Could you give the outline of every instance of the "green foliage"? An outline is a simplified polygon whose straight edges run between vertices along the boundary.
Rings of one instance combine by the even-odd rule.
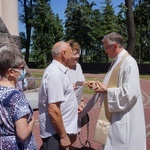
[[[34,60],[38,65],[39,68],[45,67],[50,63],[52,59],[51,55],[51,51],[53,44],[60,40],[63,34],[63,29],[60,21],[58,15],[56,17],[53,13],[51,9],[50,4],[46,1],[37,0],[36,4],[34,6],[34,17],[31,23],[32,23],[33,28],[34,26],[32,37],[32,53]]]
[[[31,43],[31,33],[32,27],[30,21],[31,19],[32,21],[33,15],[32,8],[33,4],[33,0],[19,0],[19,2],[20,6],[18,6],[24,8],[22,9],[22,13],[20,14],[19,19],[23,24],[24,22],[25,27],[25,31],[27,32],[21,33],[20,32],[21,39],[20,37],[21,41],[21,48],[24,48],[25,50],[25,60],[28,65],[29,55],[29,54]]]
[[[81,53],[82,54],[84,49],[89,50],[84,52],[88,52],[92,51],[94,48],[93,42],[94,44],[96,39],[92,33],[93,29],[94,31],[92,16],[92,8],[95,4],[93,3],[89,4],[87,0],[81,0],[77,1],[71,0],[69,1],[68,2],[67,7],[65,11],[66,16],[65,27],[65,34],[64,39],[66,40],[70,39],[74,39],[80,43],[81,49],[82,50]]]
[[[134,4],[135,8],[134,13],[135,18],[135,22],[136,26],[135,25],[136,31],[136,47],[137,51],[135,51],[135,55],[138,61],[140,62],[145,61],[149,61],[150,59],[150,51],[149,53],[150,45],[150,14],[149,16],[150,8],[150,1],[142,0],[144,1],[136,1],[135,6]]]
[[[103,7],[102,16],[102,20],[103,20],[102,24],[103,22],[102,27],[102,31],[106,32],[103,34],[107,34],[111,32],[118,32],[117,30],[117,26],[116,21],[117,23],[117,17],[115,16],[113,6],[111,0],[105,0],[105,4],[104,2],[105,6]]]
[[[73,0],[69,0],[67,6],[65,13],[66,17],[65,26],[65,34],[64,39],[68,40],[68,39],[72,38],[79,42],[81,46],[81,56],[82,60],[87,62],[102,61],[108,61],[108,57],[105,54],[102,48],[101,41],[104,35],[111,32],[118,32],[117,16],[114,14],[114,10],[111,3],[111,0],[107,0],[103,3],[102,10],[96,9],[92,9],[95,4],[93,1],[91,4],[86,0],[81,0],[75,1]],[[120,30],[121,28],[123,26],[120,26]]]
[[[25,32],[20,32],[19,34],[21,42],[21,49],[27,48],[26,47],[26,39]]]
[[[127,29],[126,18],[126,13],[127,9],[125,5],[122,3],[118,6],[120,9],[120,10],[117,15],[117,25],[116,29],[117,27],[117,32],[121,34],[123,36],[125,44],[124,47],[126,48],[128,37]]]
[[[118,32],[117,22],[117,18],[114,12],[114,7],[113,9],[112,1],[110,0],[104,0],[106,1],[102,3],[102,8],[101,6],[102,11],[101,16],[102,14],[101,27],[101,32],[104,34],[102,34],[103,36],[111,32]],[[105,59],[108,63],[109,60],[107,55],[105,55]]]
[[[50,4],[51,0],[19,0],[22,7],[25,6],[21,15],[20,16],[20,21],[26,24],[26,33],[20,33],[21,41],[21,47],[27,50],[25,52],[26,59],[24,60],[28,61],[29,57],[28,53],[31,45],[31,51],[30,55],[34,60],[39,68],[45,67],[50,63],[52,59],[51,54],[51,49],[54,43],[60,40],[66,40],[73,39],[78,42],[81,46],[81,52],[80,61],[87,62],[97,62],[95,61],[104,62],[108,62],[109,60],[102,47],[101,41],[104,35],[111,32],[116,32],[120,33],[123,37],[125,42],[125,49],[128,45],[127,44],[128,40],[127,23],[126,13],[128,8],[122,3],[118,6],[120,10],[116,15],[113,6],[111,0],[104,0],[104,2],[100,4],[98,8],[94,9],[95,4],[93,0],[90,4],[88,0],[68,0],[66,9],[65,14],[66,19],[64,25],[65,28],[63,28],[62,22],[57,14],[55,15],[52,11]],[[134,0],[133,6],[136,37],[136,49],[133,54],[137,61],[142,62],[150,60],[150,51],[149,53],[150,45],[150,14],[149,16],[150,8],[150,0]],[[29,38],[32,34],[32,39]]]

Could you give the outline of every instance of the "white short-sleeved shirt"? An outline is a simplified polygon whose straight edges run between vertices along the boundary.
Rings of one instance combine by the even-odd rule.
[[[74,84],[78,81],[86,82],[85,81],[85,77],[84,77],[82,69],[80,64],[78,62],[75,67],[73,69],[69,69],[67,73],[68,73],[70,79],[72,84]],[[79,105],[81,102],[81,100],[83,92],[84,86],[77,86],[75,89],[75,92],[77,99]]]
[[[39,117],[40,129],[40,133],[42,138],[46,138],[56,133],[56,132],[53,126],[48,113],[48,105],[51,103],[61,102],[61,104],[60,108],[63,120],[64,126],[66,130],[66,132],[71,134],[76,134],[77,132],[77,124],[78,110],[78,106],[74,90],[73,86],[67,74],[67,68],[56,60],[53,60],[51,64],[47,67],[43,75],[42,81],[39,93]]]

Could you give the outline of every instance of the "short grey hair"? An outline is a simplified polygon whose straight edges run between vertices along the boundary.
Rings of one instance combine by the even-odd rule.
[[[118,43],[120,47],[123,47],[124,44],[123,37],[119,34],[115,32],[112,32],[104,36],[104,39],[103,37],[102,42],[106,41],[107,39],[110,43],[114,43],[114,42]]]
[[[51,56],[55,56],[61,53],[63,51],[61,49],[62,45],[62,43],[60,46],[56,48],[52,48],[51,54],[53,55]]]
[[[68,46],[66,44],[70,45],[69,44],[63,41],[59,41],[61,42],[57,42],[53,47],[51,51],[52,57],[54,58],[62,53],[62,51],[66,49],[67,47]]]
[[[4,46],[0,48],[0,75],[3,76],[4,76],[9,68],[16,68],[20,66],[21,65],[25,65],[25,62],[23,58],[22,57],[20,52],[9,48],[10,47]]]

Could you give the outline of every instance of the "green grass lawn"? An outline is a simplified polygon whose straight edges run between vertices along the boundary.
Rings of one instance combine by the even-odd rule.
[[[39,77],[37,78],[41,77],[41,79],[44,71],[45,70],[37,69],[32,70],[31,68],[32,73],[34,77]],[[94,94],[93,90],[88,87],[85,85],[84,89],[84,93],[87,94]],[[92,77],[86,77],[86,81],[91,81],[92,80],[96,81],[97,80],[101,81],[103,79]],[[140,78],[148,80],[150,80],[150,75],[140,75]],[[39,88],[41,81],[42,80],[37,80],[36,82]]]
[[[140,78],[143,79],[150,80],[150,75],[140,75]]]
[[[93,90],[89,88],[89,87],[85,85],[84,88],[84,89],[83,93],[86,94],[94,94]],[[95,80],[93,81],[99,80],[99,78],[89,77],[85,77],[86,81],[92,81]]]
[[[84,93],[89,94],[93,94],[94,93],[92,89],[91,89],[85,85],[84,89]],[[39,72],[32,72],[33,76],[36,77],[41,77],[42,78],[43,73]],[[94,80],[94,81],[98,80],[98,78],[86,77],[86,81],[89,81]],[[41,82],[41,80],[37,80],[36,83],[38,87],[40,86]]]

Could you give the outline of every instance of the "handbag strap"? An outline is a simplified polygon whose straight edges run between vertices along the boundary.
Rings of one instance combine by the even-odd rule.
[[[91,144],[89,140],[89,122],[85,125],[87,125],[87,138],[84,145],[81,140],[80,132],[78,132],[78,136],[80,144],[84,147],[86,147],[87,143],[91,149]]]

